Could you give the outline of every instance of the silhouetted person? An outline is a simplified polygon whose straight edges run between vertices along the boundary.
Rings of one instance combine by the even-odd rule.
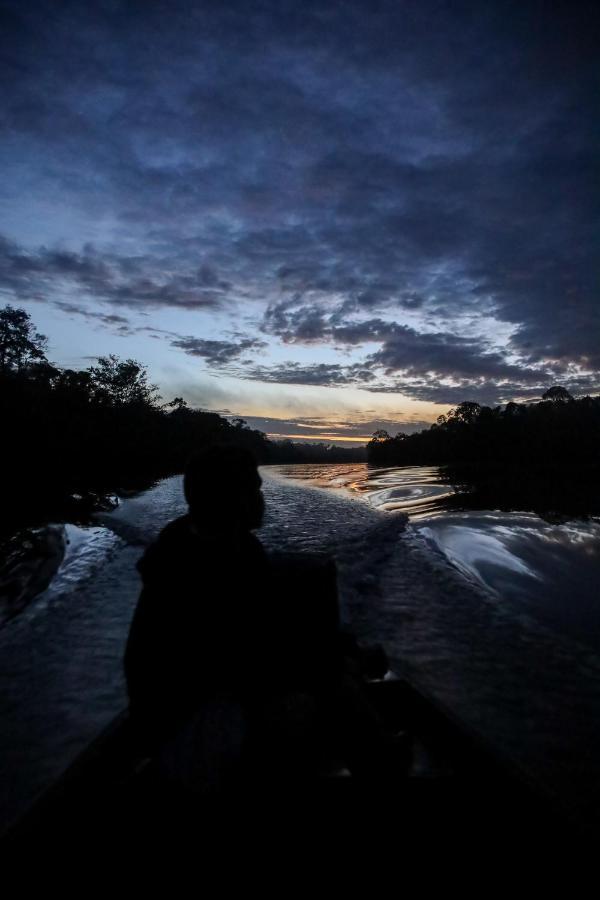
[[[267,560],[260,543],[250,531],[261,524],[264,507],[260,479],[252,454],[242,449],[227,446],[210,448],[196,455],[189,464],[184,479],[184,492],[189,508],[188,514],[170,523],[137,564],[144,584],[131,627],[125,655],[125,666],[132,718],[142,740],[150,750],[162,746],[182,729],[205,703],[229,693],[235,696],[249,687],[247,678],[258,678],[260,666],[255,665],[256,647],[252,647],[256,618],[261,615],[259,591],[266,591],[268,581]]]
[[[339,629],[335,565],[325,558],[287,555],[270,561],[252,530],[261,525],[264,507],[260,476],[251,453],[241,448],[223,446],[206,449],[192,458],[184,477],[184,491],[190,512],[167,526],[137,564],[144,584],[132,624],[124,658],[132,720],[145,752],[156,755],[167,774],[186,787],[201,791],[217,791],[249,762],[254,771],[287,765],[293,756],[301,767],[312,762],[322,736],[329,730],[349,746],[349,756],[361,756],[363,746],[372,745],[378,727],[346,658],[347,645]]]

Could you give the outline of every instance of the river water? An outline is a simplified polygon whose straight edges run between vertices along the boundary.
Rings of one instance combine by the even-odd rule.
[[[326,550],[337,559],[342,615],[360,637],[382,641],[396,671],[407,674],[439,698],[492,745],[509,756],[582,820],[600,822],[600,520],[547,521],[529,512],[476,511],[448,506],[449,489],[434,468],[371,469],[358,464],[275,466],[262,468],[267,512],[259,537],[269,549]],[[67,551],[50,585],[0,630],[0,708],[4,725],[0,741],[1,826],[19,814],[126,703],[121,663],[125,640],[140,586],[134,563],[167,521],[185,511],[180,478],[169,478],[139,496],[122,501],[115,512],[99,514],[93,527],[66,526]]]

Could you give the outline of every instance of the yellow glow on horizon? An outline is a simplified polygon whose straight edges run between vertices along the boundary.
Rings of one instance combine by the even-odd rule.
[[[268,438],[274,440],[283,440],[287,439],[291,440],[317,442],[315,441],[336,442],[349,442],[366,443],[371,440],[372,435],[366,436],[346,436],[335,434],[312,434],[308,435],[290,434],[267,433]]]
[[[441,404],[412,399],[400,393],[376,393],[353,387],[335,387],[291,385],[245,381],[224,376],[210,381],[198,379],[192,391],[189,386],[177,386],[176,393],[188,401],[191,406],[218,411],[225,409],[236,415],[278,419],[284,419],[291,422],[300,419],[321,419],[321,423],[314,421],[302,425],[316,425],[324,430],[351,420],[354,424],[362,421],[385,420],[397,423],[397,429],[415,422],[433,422],[442,413],[446,413],[453,404]]]

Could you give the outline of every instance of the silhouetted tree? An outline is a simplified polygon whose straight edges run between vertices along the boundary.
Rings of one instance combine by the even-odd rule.
[[[29,381],[37,383],[41,385],[53,386],[58,383],[61,377],[61,370],[51,364],[44,359],[31,363],[25,367],[24,371]]]
[[[479,416],[481,412],[481,408],[479,404],[475,402],[466,401],[459,404],[456,408],[449,411],[448,416],[448,420],[458,422],[469,425],[473,423]]]
[[[76,371],[71,369],[60,370],[59,377],[56,386],[57,391],[64,396],[68,396],[72,402],[83,403],[88,403],[92,395],[92,378],[91,373],[87,370]]]
[[[542,400],[549,400],[555,402],[570,402],[574,399],[567,389],[561,386],[551,386],[542,396]]]
[[[17,309],[7,305],[0,313],[0,373],[18,372],[31,363],[46,360],[45,353],[47,340],[45,336],[36,331],[29,315],[25,310]]]
[[[176,397],[171,401],[163,404],[163,408],[170,408],[174,410],[182,410],[188,408],[186,401],[180,397]]]
[[[89,369],[95,398],[101,402],[117,406],[134,403],[153,406],[159,398],[157,386],[148,383],[146,367],[137,361],[132,359],[121,361],[116,355],[98,358],[97,365]]]

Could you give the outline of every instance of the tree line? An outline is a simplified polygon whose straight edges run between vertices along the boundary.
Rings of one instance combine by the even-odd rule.
[[[463,402],[441,417],[428,428],[410,435],[400,432],[393,437],[384,431],[376,432],[367,447],[369,463],[401,465],[424,464],[496,463],[532,466],[567,466],[576,463],[597,464],[600,438],[600,397],[586,396],[576,400],[562,386],[554,386],[544,393],[540,401],[529,403],[510,403],[492,408],[473,402]]]
[[[399,432],[394,437],[383,431],[376,432],[367,446],[369,464],[381,466],[433,465],[445,467],[446,475],[458,486],[478,490],[489,504],[521,506],[526,499],[531,508],[561,508],[596,509],[600,503],[600,396],[586,396],[576,399],[563,387],[557,385],[548,389],[538,401],[527,403],[512,402],[493,408],[469,401],[461,403],[426,429],[410,435]]]

